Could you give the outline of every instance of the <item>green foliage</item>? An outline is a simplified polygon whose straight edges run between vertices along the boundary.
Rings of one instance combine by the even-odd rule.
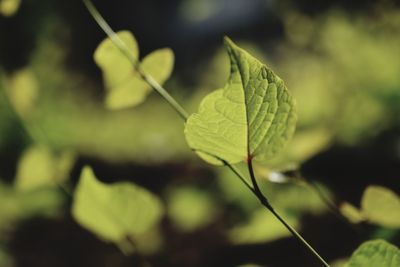
[[[115,45],[109,37],[99,44],[94,54],[94,58],[96,63],[101,69],[103,73],[107,94],[105,102],[107,107],[111,109],[118,109],[132,107],[143,102],[151,90],[150,86],[145,82],[136,68],[127,58]],[[144,72],[152,76],[158,83],[162,84],[168,79],[172,72],[174,60],[174,56],[172,50],[166,48],[157,50],[146,56],[140,64]],[[139,63],[139,50],[138,45],[133,35],[127,31],[122,31],[117,33],[119,37],[126,45],[130,52],[133,59]]]
[[[163,207],[159,199],[147,190],[129,182],[121,182],[108,185],[98,181],[90,167],[85,167],[82,172],[78,185],[74,194],[74,200],[72,208],[72,213],[77,222],[87,229],[91,231],[105,240],[117,243],[121,243],[127,238],[132,238],[138,235],[144,234],[159,222],[163,214]]]
[[[400,197],[395,193],[391,190],[384,187],[378,186],[369,186],[365,191],[362,198],[361,203],[361,207],[364,215],[369,222],[381,225],[382,226],[390,228],[400,228]]]
[[[168,193],[168,215],[176,226],[183,231],[193,231],[210,223],[214,220],[218,210],[215,204],[208,193],[192,187],[177,187],[179,188],[171,189]]]
[[[64,203],[64,196],[57,190],[45,188],[23,192],[16,190],[12,187],[0,182],[0,239],[3,233],[13,230],[17,223],[33,216],[37,216],[54,217],[60,214],[62,204]]]
[[[14,15],[18,10],[21,3],[21,0],[0,0],[0,14],[5,16],[8,17]]]
[[[260,208],[252,214],[250,220],[244,224],[236,226],[229,230],[229,237],[231,241],[235,244],[258,243],[271,241],[282,238],[287,237],[291,235],[283,225],[270,213],[266,212],[264,208]],[[290,225],[296,229],[300,228],[299,227],[299,220],[293,214],[283,213],[287,221]]]
[[[253,158],[274,167],[289,163],[302,163],[335,142],[355,144],[378,133],[390,125],[398,125],[399,102],[399,62],[394,55],[399,54],[399,17],[395,10],[368,21],[364,18],[350,18],[338,12],[331,13],[314,21],[305,15],[290,13],[286,19],[287,42],[280,42],[268,65],[279,70],[291,90],[290,94],[280,78],[258,60],[265,55],[254,46],[244,44],[246,51],[226,39],[225,44],[231,64],[231,74],[225,87],[209,94],[208,88],[217,88],[228,74],[227,61],[219,52],[211,66],[204,62],[205,74],[192,78],[202,91],[196,91],[192,98],[185,98],[185,105],[197,108],[199,100],[203,100],[197,113],[192,115],[187,122],[185,132],[190,147],[211,163],[222,164],[214,156],[233,164]],[[191,156],[183,140],[182,129],[167,105],[154,98],[132,110],[108,112],[81,88],[91,85],[86,79],[63,68],[65,53],[64,45],[45,38],[55,35],[48,32],[39,36],[37,48],[32,53],[30,65],[9,75],[6,91],[8,99],[18,116],[9,117],[4,104],[0,103],[0,148],[15,136],[14,121],[20,121],[34,143],[25,150],[19,163],[13,186],[0,184],[0,237],[14,228],[17,222],[33,216],[56,216],[61,210],[64,199],[60,191],[50,185],[66,182],[76,154],[113,163],[132,163],[150,166],[160,163],[186,163]],[[74,195],[72,212],[76,220],[84,227],[105,240],[116,243],[124,250],[133,239],[140,252],[153,253],[162,246],[163,238],[158,223],[164,212],[160,200],[145,189],[129,182],[105,184],[97,180],[90,168],[86,167],[83,171]],[[266,242],[288,236],[289,232],[269,213],[260,208],[259,201],[225,170],[219,170],[217,176],[219,188],[205,191],[191,186],[166,187],[167,214],[174,226],[186,234],[209,225],[225,226],[226,241],[235,244]],[[174,57],[170,49],[159,49],[139,61],[139,48],[131,32],[123,31],[117,34],[127,46],[132,57],[139,65],[133,64],[108,38],[101,43],[94,54],[95,61],[102,71],[106,90],[105,105],[110,109],[133,107],[144,101],[152,89],[138,72],[137,65],[162,85],[172,73]],[[288,181],[284,184],[266,182],[265,167],[260,167],[259,180],[261,188],[272,204],[295,229],[301,229],[303,215],[318,216],[328,208],[315,193],[308,188]],[[355,223],[366,221],[386,228],[374,228],[373,237],[392,238],[400,226],[399,211],[399,197],[389,189],[370,185],[363,196],[360,209],[345,203],[341,208],[343,214]],[[392,264],[399,265],[399,250],[383,241],[371,241],[361,246],[354,254],[347,266],[383,266],[392,256]],[[290,146],[283,148],[293,133],[295,125],[294,97],[299,104],[299,129]],[[174,78],[173,83],[176,95],[184,89],[179,80]],[[20,1],[0,0],[0,13],[5,14],[3,7]],[[0,238],[0,266],[9,260],[3,251]],[[279,157],[271,158],[282,150]],[[243,169],[243,164],[234,166]],[[194,89],[185,87],[186,92]]]
[[[388,228],[400,228],[400,215],[398,211],[400,210],[400,197],[396,193],[386,187],[372,185],[367,187],[363,194],[361,202],[361,209],[357,209],[357,208],[348,203],[344,203],[341,207],[341,211],[351,222],[356,223],[364,221],[382,226]]]
[[[225,38],[225,45],[231,61],[231,74],[225,87],[214,92],[205,97],[201,104],[198,112],[190,116],[186,124],[185,131],[187,142],[191,148],[201,153],[202,157],[214,164],[219,163],[208,155],[215,156],[231,164],[246,161],[249,157],[261,161],[269,159],[282,149],[294,132],[296,117],[294,109],[294,101],[284,85],[282,80],[263,64],[233,43],[230,39]]]
[[[334,142],[354,145],[373,137],[391,124],[398,124],[398,116],[400,99],[399,90],[400,79],[398,74],[400,70],[400,62],[395,55],[400,54],[399,15],[399,9],[378,9],[375,19],[362,15],[349,15],[336,9],[315,18],[296,12],[288,12],[285,16],[285,29],[287,40],[279,45],[279,55],[274,67],[280,71],[298,104],[299,132],[315,128],[325,128]],[[329,101],[319,101],[322,99],[329,99]]]
[[[368,241],[364,243],[354,252],[349,261],[345,266],[346,267],[395,267],[400,266],[400,250],[395,246],[383,240],[375,240],[371,241]]]
[[[69,172],[74,163],[74,155],[67,151],[56,154],[46,147],[37,145],[29,148],[25,151],[19,162],[15,183],[15,185],[18,190],[27,191],[49,186],[56,186],[65,182],[69,177]]]
[[[30,69],[26,68],[17,72],[10,78],[8,82],[9,86],[6,88],[8,97],[13,107],[19,116],[23,118],[27,118],[31,115],[35,108],[39,95],[39,87],[37,79],[34,73]]]

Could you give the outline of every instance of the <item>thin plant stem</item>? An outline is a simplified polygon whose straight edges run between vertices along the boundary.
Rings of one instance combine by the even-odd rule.
[[[153,89],[165,99],[174,110],[178,113],[180,117],[186,121],[188,117],[188,114],[182,106],[161,86],[152,76],[148,74],[141,68],[139,60],[133,56],[129,49],[126,45],[119,37],[111,28],[98,11],[90,0],[83,0],[85,5],[92,16],[98,24],[104,31],[114,43],[117,47],[127,58],[131,62],[135,69],[144,81]]]
[[[253,185],[254,191],[255,196],[260,200],[261,204],[267,208],[287,229],[290,233],[308,249],[323,265],[324,266],[329,267],[329,265],[319,254],[293,227],[288,224],[272,206],[264,195],[260,189],[256,180],[256,179],[253,168],[252,159],[250,156],[249,159],[247,163],[251,180]]]
[[[188,114],[184,108],[150,75],[145,72],[140,66],[139,62],[130,52],[128,48],[125,44],[111,28],[104,19],[91,2],[90,0],[83,0],[83,1],[89,12],[95,20],[122,53],[128,58],[143,80],[166,100],[185,122],[188,118]],[[249,169],[252,174],[250,176],[252,180],[252,186],[236,167],[230,164],[224,160],[212,155],[217,159],[222,161],[244,184],[261,202],[290,232],[294,236],[315,255],[324,266],[329,267],[329,264],[305,241],[303,237],[280,216],[269,203],[266,197],[261,192],[255,179],[252,164],[249,164]]]

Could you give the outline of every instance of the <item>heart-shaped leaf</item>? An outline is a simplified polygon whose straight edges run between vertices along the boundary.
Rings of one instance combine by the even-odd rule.
[[[294,133],[296,118],[294,101],[281,79],[267,67],[245,51],[234,44],[229,38],[225,38],[225,44],[231,63],[231,73],[228,81],[224,88],[215,91],[206,96],[200,105],[198,113],[191,115],[187,121],[185,131],[187,142],[192,149],[200,153],[203,158],[213,164],[222,163],[214,158],[216,157],[232,164],[253,158],[259,161],[264,161],[269,159],[282,149]]]

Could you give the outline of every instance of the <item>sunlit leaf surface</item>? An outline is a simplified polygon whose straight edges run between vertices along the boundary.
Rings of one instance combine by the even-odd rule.
[[[287,90],[282,80],[268,68],[241,48],[237,47],[230,39],[226,38],[225,43],[231,62],[231,75],[224,88],[217,90],[205,97],[200,105],[198,113],[191,115],[187,122],[185,130],[186,138],[190,147],[199,152],[213,155],[230,163],[238,163],[251,157],[257,160],[263,161],[270,158],[282,149],[294,132],[296,117],[294,110],[294,101]],[[213,163],[217,163],[209,157],[206,157]]]
[[[383,240],[376,240],[372,241],[368,241],[364,243],[354,252],[349,261],[344,267],[394,267],[400,266],[400,250],[395,246]]]
[[[108,37],[99,45],[94,54],[94,58],[97,65],[102,69],[107,92],[105,102],[107,107],[111,109],[117,109],[131,107],[136,105],[144,101],[146,97],[151,91],[150,86],[145,82],[131,62],[127,58],[115,45]],[[141,63],[141,67],[147,74],[152,76],[159,84],[163,84],[168,79],[172,72],[174,61],[174,55],[171,49],[165,48],[154,51],[145,57]],[[134,59],[139,61],[139,52],[138,45],[133,35],[127,31],[122,31],[117,33],[120,38],[126,45]]]
[[[25,151],[19,163],[16,178],[15,185],[18,190],[31,190],[43,187],[56,186],[65,182],[69,177],[69,173],[75,160],[73,153],[67,152],[67,151],[58,153],[52,152],[48,147],[36,145],[29,148]]]
[[[366,217],[370,222],[391,228],[400,228],[400,197],[395,193],[391,190],[384,187],[378,186],[369,186],[365,191],[362,198],[361,205],[362,210]]]
[[[160,220],[163,213],[163,207],[159,199],[147,190],[129,182],[121,182],[108,185],[98,181],[90,167],[85,167],[82,172],[78,185],[74,194],[74,199],[72,209],[72,213],[74,217],[82,226],[108,241],[119,243],[123,241],[128,237],[133,237],[144,233],[155,225]]]

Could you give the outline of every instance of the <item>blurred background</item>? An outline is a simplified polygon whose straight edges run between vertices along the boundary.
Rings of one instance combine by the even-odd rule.
[[[182,120],[155,92],[141,105],[116,111],[107,109],[104,104],[106,92],[101,71],[93,61],[93,53],[105,36],[80,1],[62,1],[0,0],[0,266],[48,267],[61,266],[319,266],[312,256],[268,213],[229,170],[208,165],[195,156],[185,142]],[[223,47],[223,36],[226,35],[274,70],[284,81],[297,100],[299,120],[294,138],[279,156],[265,165],[257,165],[257,174],[264,192],[279,212],[330,262],[338,266],[365,240],[379,237],[400,245],[400,223],[387,223],[368,218],[360,204],[366,188],[373,185],[398,195],[400,190],[400,2],[388,0],[375,1],[243,0],[192,0],[92,1],[115,30],[130,30],[139,43],[141,58],[159,48],[170,47],[175,55],[174,71],[164,87],[191,113],[196,111],[202,98],[225,83],[229,73],[229,62]],[[99,179],[106,183],[129,181],[141,185],[157,195],[166,209],[155,229],[136,238],[137,253],[126,255],[115,245],[105,241],[78,224],[71,215],[72,195],[84,165],[90,165]]]

